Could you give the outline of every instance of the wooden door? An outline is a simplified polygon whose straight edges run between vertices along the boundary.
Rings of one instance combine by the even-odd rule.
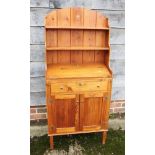
[[[89,93],[81,95],[80,96],[80,130],[83,131],[94,131],[101,130],[105,129],[105,131],[108,127],[109,108],[110,104],[110,93],[100,93],[96,92],[94,93]]]
[[[48,127],[49,134],[57,134],[70,133],[78,131],[79,125],[79,96],[77,95],[54,95],[56,96],[52,96],[49,98],[48,111]]]

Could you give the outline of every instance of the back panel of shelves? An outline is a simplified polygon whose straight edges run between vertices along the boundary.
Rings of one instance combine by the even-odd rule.
[[[45,35],[46,57],[47,68],[49,64],[71,64],[100,63],[104,63],[108,68],[109,64],[109,56],[110,52],[109,41],[109,32],[108,19],[98,12],[82,8],[68,8],[64,9],[59,9],[50,13],[46,16],[45,23]]]

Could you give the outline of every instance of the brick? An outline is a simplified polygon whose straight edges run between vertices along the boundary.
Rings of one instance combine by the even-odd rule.
[[[114,108],[114,113],[121,113],[125,112],[125,108]]]
[[[32,114],[31,116],[30,114],[30,119],[33,120],[42,119],[46,119],[47,117],[47,115],[45,114]]]
[[[122,105],[122,103],[120,102],[115,102],[115,107],[121,107]]]
[[[47,109],[45,108],[37,108],[37,113],[46,113],[47,111]]]
[[[35,114],[31,115],[30,116],[30,120],[35,120],[36,119]]]
[[[113,108],[110,108],[110,114],[113,113]]]
[[[110,107],[113,108],[115,107],[115,102],[111,102]]]
[[[35,113],[36,113],[36,108],[30,108],[30,114]]]
[[[110,105],[111,109],[112,108],[122,107],[122,102],[120,102],[114,101],[116,102],[112,102]]]
[[[122,103],[122,107],[125,107],[125,103]]]

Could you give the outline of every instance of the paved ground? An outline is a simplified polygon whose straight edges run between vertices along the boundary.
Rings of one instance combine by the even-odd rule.
[[[30,135],[31,137],[36,136],[41,136],[47,134],[47,125],[43,125],[45,126],[31,126],[30,129]],[[113,128],[112,129],[116,130],[120,128],[122,128],[122,130],[125,130],[125,120],[124,119],[120,119],[116,118],[118,119],[110,119],[109,122],[109,128]]]

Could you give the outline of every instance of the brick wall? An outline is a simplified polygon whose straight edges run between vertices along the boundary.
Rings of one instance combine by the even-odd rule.
[[[42,120],[47,119],[47,111],[46,106],[31,106],[30,111],[30,118],[31,122],[33,120]],[[125,111],[125,101],[123,100],[115,100],[117,101],[112,101],[111,103],[110,110],[110,114],[113,113],[124,113]]]

